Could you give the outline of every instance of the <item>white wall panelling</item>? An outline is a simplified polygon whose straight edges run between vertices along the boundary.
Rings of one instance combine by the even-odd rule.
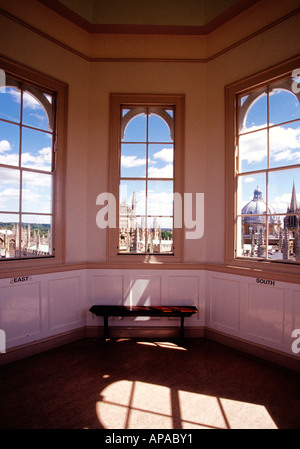
[[[279,346],[283,344],[284,328],[284,317],[285,293],[283,288],[276,288],[258,284],[250,284],[248,287],[248,302],[247,319],[248,317],[247,335],[253,339],[258,341],[271,343]]]
[[[1,325],[6,333],[6,341],[7,345],[11,344],[15,344],[20,341],[29,340],[40,335],[42,330],[42,301],[40,283],[38,282],[32,282],[25,285],[11,285],[2,288],[2,300],[1,309],[2,321]]]
[[[295,289],[293,293],[293,298],[292,317],[292,328],[295,329],[300,329],[300,286],[297,290]]]
[[[256,278],[218,273],[207,272],[206,313],[205,327],[220,331],[245,341],[278,350],[295,356],[291,349],[292,341],[291,334],[293,329],[300,328],[300,286],[297,284],[274,281],[274,283],[265,281],[258,282]]]
[[[15,283],[11,283],[12,279],[0,279],[0,327],[5,331],[6,339],[7,349],[35,341],[46,339],[48,337],[79,328],[86,325],[86,290],[85,271],[74,271],[70,272],[36,275],[31,276],[27,281]]]
[[[210,304],[210,323],[217,328],[219,327],[230,332],[235,333],[239,332],[240,328],[240,302],[239,300],[240,296],[239,292],[240,288],[240,283],[234,280],[229,280],[222,278],[212,276],[210,281],[211,285],[210,287],[211,291],[209,304]]]
[[[199,310],[200,301],[204,302],[204,295],[199,295],[199,283],[204,289],[204,284],[203,277],[201,272],[186,272],[183,274],[177,271],[161,270],[148,270],[90,270],[87,275],[88,283],[88,308],[93,304],[113,304],[136,305],[173,305],[180,304],[195,305]],[[138,317],[136,318],[112,319],[115,325],[144,325],[170,326],[175,325],[172,321],[179,319],[173,319]],[[196,326],[200,326],[199,314],[186,320],[185,326],[191,325]],[[93,325],[97,323],[102,323],[102,319],[93,317],[88,313],[88,324]],[[205,319],[201,316],[201,322]]]
[[[69,325],[79,325],[81,322],[81,317],[82,309],[80,306],[81,301],[80,282],[80,276],[74,276],[74,277],[51,279],[48,282],[49,293],[48,297],[49,303],[49,330],[58,330],[66,327]]]
[[[88,311],[92,304],[162,305],[193,304],[198,308],[198,313],[185,321],[185,328],[203,328],[231,336],[242,341],[272,349],[295,356],[291,349],[293,329],[300,329],[300,284],[277,282],[273,285],[257,282],[256,278],[216,272],[192,270],[127,270],[91,269],[32,276],[27,282],[11,284],[11,279],[0,279],[0,328],[6,332],[7,348],[11,348],[21,345],[85,327],[95,327],[103,324],[103,320],[96,317]],[[160,318],[156,319],[116,319],[112,326],[151,326],[172,327],[177,325],[174,320]]]

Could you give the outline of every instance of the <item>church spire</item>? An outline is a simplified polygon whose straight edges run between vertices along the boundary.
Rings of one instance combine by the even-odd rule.
[[[132,199],[132,209],[135,213],[136,211],[136,202],[137,204],[136,198],[136,194],[137,193],[133,192]]]
[[[295,183],[293,182],[292,194],[291,199],[289,210],[290,213],[294,213],[297,212],[298,207],[297,206],[297,199],[296,194]]]

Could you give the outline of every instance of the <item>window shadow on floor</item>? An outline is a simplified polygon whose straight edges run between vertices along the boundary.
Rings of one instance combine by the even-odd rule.
[[[98,339],[86,339],[0,367],[1,392],[0,397],[2,412],[0,418],[0,428],[101,429],[229,429],[244,428],[291,429],[300,428],[300,402],[298,373],[272,365],[205,339],[186,339],[183,343],[175,339],[160,340],[124,339],[109,340],[104,344]]]

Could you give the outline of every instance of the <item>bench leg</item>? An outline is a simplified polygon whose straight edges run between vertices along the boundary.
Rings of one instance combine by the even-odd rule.
[[[181,322],[180,337],[182,339],[184,339],[184,316],[181,316]]]
[[[109,337],[109,333],[108,320],[108,316],[106,315],[103,316],[104,322],[104,340],[108,339]]]

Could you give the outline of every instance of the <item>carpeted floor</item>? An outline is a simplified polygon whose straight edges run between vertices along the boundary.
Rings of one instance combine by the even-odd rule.
[[[105,344],[96,339],[86,339],[0,367],[0,402],[1,406],[0,429],[188,429],[263,429],[300,429],[300,389],[299,374],[264,362],[205,339],[187,339],[181,346],[177,340],[157,340],[122,339],[109,341]]]

